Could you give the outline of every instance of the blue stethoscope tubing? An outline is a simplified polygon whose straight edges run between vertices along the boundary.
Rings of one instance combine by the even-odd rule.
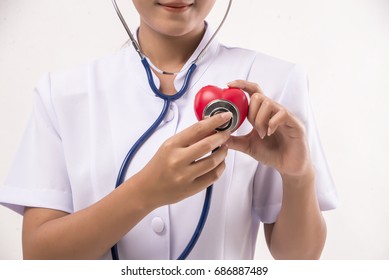
[[[224,23],[229,12],[233,0],[229,1],[228,7],[225,15],[221,23],[207,44],[194,61],[190,65],[181,88],[175,95],[167,95],[162,93],[155,84],[149,61],[148,61],[146,56],[141,52],[140,47],[126,23],[115,0],[111,0],[119,18],[128,34],[135,49],[141,57],[141,61],[146,73],[149,85],[152,91],[160,98],[164,101],[164,105],[160,114],[155,121],[139,139],[135,143],[128,152],[123,161],[118,173],[115,188],[119,186],[124,182],[126,173],[130,163],[139,149],[150,137],[154,133],[166,116],[170,106],[171,102],[181,98],[187,91],[192,77],[197,67],[196,62],[201,58],[212,41]],[[192,250],[198,241],[207,219],[210,207],[212,195],[213,184],[206,189],[206,193],[202,210],[197,226],[192,236],[187,245],[177,259],[178,260],[185,260]],[[112,259],[115,260],[120,260],[117,245],[116,243],[111,249]],[[161,73],[174,75],[178,73],[173,73],[158,71]],[[152,65],[154,69],[159,70]]]
[[[125,179],[126,172],[132,159],[140,148],[156,130],[166,116],[170,106],[171,102],[178,99],[184,95],[188,88],[190,80],[197,66],[195,63],[191,65],[185,77],[182,88],[174,95],[169,96],[164,94],[157,89],[147,59],[143,57],[142,62],[146,72],[150,86],[154,93],[164,101],[163,109],[158,117],[155,121],[141,137],[136,141],[127,154],[123,161],[116,180],[115,188],[121,185]],[[194,247],[200,236],[206,222],[209,211],[212,196],[213,184],[207,188],[202,211],[196,228],[189,242],[183,251],[177,259],[182,260],[186,259]],[[117,245],[116,243],[111,249],[112,259],[115,260],[120,260]]]

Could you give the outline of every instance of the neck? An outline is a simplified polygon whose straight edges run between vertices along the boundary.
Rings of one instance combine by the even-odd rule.
[[[193,31],[182,36],[170,36],[159,33],[149,27],[148,25],[141,22],[138,37],[142,51],[152,62],[155,66],[164,71],[173,72],[179,72],[181,69],[193,53],[201,41],[205,31],[205,25],[201,26]]]

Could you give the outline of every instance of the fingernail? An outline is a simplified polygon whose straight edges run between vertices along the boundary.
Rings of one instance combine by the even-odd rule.
[[[232,113],[230,112],[225,112],[221,114],[220,114],[222,118],[222,119],[227,121],[231,119],[232,117]]]
[[[270,127],[269,126],[267,133],[268,136],[271,136],[273,132],[272,131]]]

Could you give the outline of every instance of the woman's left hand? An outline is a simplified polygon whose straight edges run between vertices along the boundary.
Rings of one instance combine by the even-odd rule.
[[[229,148],[240,151],[249,155],[258,161],[274,168],[282,175],[296,176],[300,176],[304,175],[311,170],[311,163],[308,145],[305,134],[305,129],[301,122],[291,113],[282,106],[264,95],[261,89],[257,84],[242,80],[238,80],[228,84],[229,87],[236,87],[242,89],[250,95],[250,101],[248,119],[253,127],[252,131],[248,134],[243,136],[232,136],[227,143]]]

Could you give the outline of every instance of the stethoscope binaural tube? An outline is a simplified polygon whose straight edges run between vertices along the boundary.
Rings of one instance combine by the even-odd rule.
[[[139,44],[135,38],[131,30],[127,24],[122,14],[118,5],[117,4],[116,0],[111,0],[115,10],[134,48],[142,60],[145,59],[147,60],[147,56],[143,53]],[[210,45],[217,35],[224,24],[227,18],[231,8],[232,4],[232,0],[229,0],[227,8],[225,14],[216,30],[209,40],[205,46],[198,55],[192,62],[190,65],[196,64],[203,56]],[[148,61],[148,66],[150,69],[150,66],[157,72],[161,74],[175,75],[186,70],[185,68],[178,72],[173,72],[163,71],[154,66],[151,61]],[[160,91],[157,89],[159,93]]]
[[[130,38],[132,44],[139,55],[143,66],[145,70],[150,88],[157,96],[164,100],[164,104],[161,112],[155,121],[139,139],[135,143],[128,152],[123,161],[118,174],[115,186],[115,189],[124,182],[126,173],[130,163],[133,158],[142,145],[146,142],[159,126],[166,116],[171,102],[180,98],[187,92],[191,78],[193,75],[197,67],[196,63],[205,53],[207,49],[223,25],[228,15],[232,4],[232,0],[230,0],[225,14],[219,26],[204,48],[190,65],[185,77],[184,82],[180,90],[175,95],[167,95],[163,93],[156,87],[150,65],[150,64],[147,58],[142,52],[139,45],[132,34],[132,33],[125,21],[115,0],[111,0],[118,16]],[[194,247],[205,225],[209,210],[212,196],[213,184],[207,188],[202,211],[196,228],[189,242],[177,260],[185,260]],[[120,260],[117,245],[116,243],[111,249],[112,259],[115,260]],[[162,71],[157,68],[153,65],[151,65],[157,72],[164,74],[176,75],[178,73],[173,73]]]

